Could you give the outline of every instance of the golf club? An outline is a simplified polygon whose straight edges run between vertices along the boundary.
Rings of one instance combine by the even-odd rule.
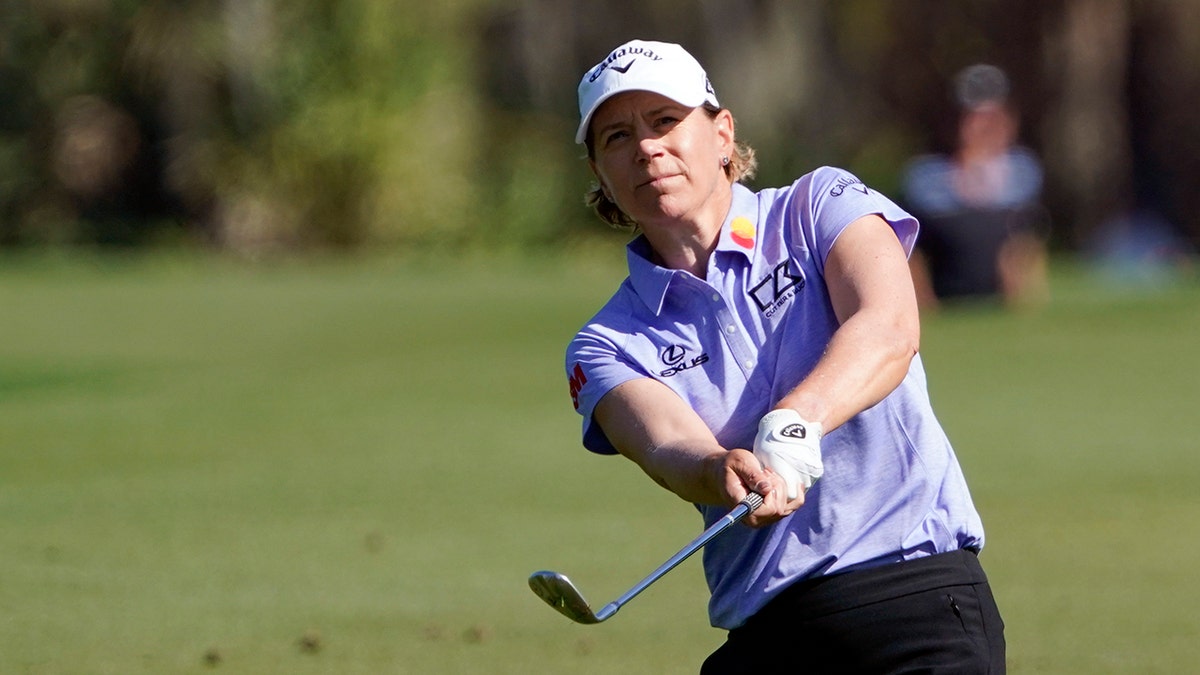
[[[582,624],[596,624],[604,621],[613,615],[624,605],[653,583],[705,545],[719,534],[758,508],[763,502],[761,495],[751,492],[733,509],[640,582],[618,598],[594,612],[577,588],[565,575],[551,571],[537,571],[529,577],[529,587],[549,605],[570,619]]]

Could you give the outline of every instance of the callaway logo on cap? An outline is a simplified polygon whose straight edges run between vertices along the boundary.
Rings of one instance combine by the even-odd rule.
[[[578,92],[581,120],[576,136],[577,144],[585,141],[592,116],[605,101],[617,94],[629,91],[647,91],[657,93],[688,107],[708,105],[714,108],[720,107],[712,87],[703,68],[698,61],[678,44],[635,40],[623,45],[614,50],[585,74],[579,85]]]

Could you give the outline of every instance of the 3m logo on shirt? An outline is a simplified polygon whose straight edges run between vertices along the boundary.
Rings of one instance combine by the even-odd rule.
[[[583,387],[587,382],[587,378],[582,368],[581,364],[577,363],[569,377],[569,389],[575,411],[579,409],[579,394]]]
[[[784,260],[775,267],[770,275],[750,290],[750,295],[764,316],[771,317],[789,300],[805,286],[805,279],[802,274],[794,274],[788,270],[789,260]]]
[[[709,356],[705,352],[690,358],[687,351],[683,346],[673,344],[663,349],[660,355],[663,364],[669,367],[659,373],[661,377],[671,377],[691,368],[701,365],[709,360]]]

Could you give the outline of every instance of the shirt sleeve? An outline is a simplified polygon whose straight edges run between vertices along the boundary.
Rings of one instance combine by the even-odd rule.
[[[616,335],[609,335],[594,323],[587,326],[577,334],[568,347],[566,355],[566,371],[572,402],[576,410],[583,418],[583,443],[585,448],[595,453],[609,455],[619,453],[593,418],[595,407],[603,396],[620,384],[650,375],[624,357],[618,342],[621,338]]]
[[[865,184],[849,171],[831,167],[823,167],[811,173],[807,189],[809,211],[799,218],[806,239],[817,253],[822,268],[832,246],[847,226],[862,216],[876,214],[889,223],[902,245],[906,255],[911,255],[919,229],[917,220],[890,199]]]

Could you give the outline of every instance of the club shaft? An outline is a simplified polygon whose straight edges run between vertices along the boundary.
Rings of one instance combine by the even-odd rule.
[[[738,522],[761,505],[762,497],[755,493],[750,493],[744,500],[646,577],[617,599],[601,608],[596,614],[597,621],[602,621],[611,616],[624,605],[664,575],[689,557],[726,529]]]

